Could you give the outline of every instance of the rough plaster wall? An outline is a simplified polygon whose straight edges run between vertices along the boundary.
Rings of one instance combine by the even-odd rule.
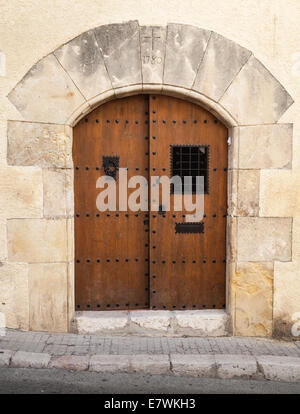
[[[6,119],[19,119],[19,114],[6,97],[9,92],[31,67],[40,59],[61,45],[81,33],[99,25],[137,19],[142,24],[164,25],[169,22],[193,24],[203,28],[213,30],[233,40],[252,51],[255,55],[285,87],[295,101],[294,105],[285,113],[280,122],[294,122],[293,149],[293,166],[292,175],[287,183],[282,177],[283,184],[276,191],[276,203],[275,216],[293,216],[293,265],[284,262],[275,267],[275,303],[279,307],[289,308],[289,296],[281,297],[276,288],[284,289],[285,283],[293,283],[293,302],[286,318],[291,318],[291,312],[300,312],[300,233],[299,229],[300,205],[299,199],[300,185],[300,56],[300,0],[294,0],[165,0],[26,0],[0,0],[0,158],[1,174],[5,174],[6,156]],[[5,226],[5,217],[0,216],[0,260],[6,259]],[[274,203],[274,196],[269,190],[259,194],[264,206]],[[285,172],[281,170],[267,175],[269,182],[280,180]],[[280,328],[281,321],[279,312],[276,326]],[[287,196],[291,202],[286,202]]]

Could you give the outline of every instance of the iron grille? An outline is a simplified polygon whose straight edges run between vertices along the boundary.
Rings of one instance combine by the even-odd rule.
[[[170,145],[171,165],[171,171],[172,177],[178,175],[182,181],[182,185],[184,185],[184,176],[192,176],[192,186],[185,185],[184,192],[195,194],[197,189],[196,184],[196,176],[204,176],[204,193],[208,195],[209,189],[209,145]],[[173,184],[171,184],[171,193],[177,192]]]

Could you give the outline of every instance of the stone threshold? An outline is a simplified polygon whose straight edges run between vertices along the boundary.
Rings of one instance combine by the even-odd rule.
[[[92,334],[104,336],[120,335],[125,336],[158,336],[183,337],[187,336],[194,337],[216,337],[227,336],[231,334],[230,323],[230,315],[224,310],[192,310],[172,311],[150,310],[135,310],[133,311],[84,311],[76,312],[71,323],[71,332],[82,334]]]

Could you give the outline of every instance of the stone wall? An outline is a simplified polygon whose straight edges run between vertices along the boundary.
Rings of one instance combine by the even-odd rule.
[[[238,0],[227,2],[221,0],[192,2],[165,1],[115,1],[79,0],[73,8],[69,0],[62,0],[53,6],[52,2],[35,0],[26,5],[17,0],[12,0],[3,7],[0,42],[0,52],[5,56],[6,68],[0,72],[0,246],[0,312],[5,312],[8,327],[38,330],[67,331],[73,314],[73,242],[72,125],[101,102],[128,94],[151,92],[175,95],[200,104],[213,112],[228,126],[232,144],[229,148],[229,218],[228,222],[227,309],[231,314],[234,335],[290,336],[294,313],[300,312],[300,197],[299,192],[300,170],[298,137],[300,129],[299,113],[300,43],[300,30],[296,23],[300,13],[298,0],[264,0],[250,5]],[[123,24],[108,24],[121,20],[132,20]]]

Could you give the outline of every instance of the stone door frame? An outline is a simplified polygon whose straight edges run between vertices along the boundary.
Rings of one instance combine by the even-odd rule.
[[[61,309],[67,309],[58,330],[68,330],[74,314],[74,259],[72,160],[72,127],[94,108],[110,100],[136,94],[154,93],[174,96],[200,105],[215,115],[229,129],[228,172],[227,274],[227,312],[231,315],[234,334],[243,334],[245,325],[250,335],[262,325],[261,336],[272,334],[272,320],[273,281],[261,288],[261,297],[269,296],[265,316],[258,313],[253,308],[252,297],[243,289],[248,277],[255,286],[260,285],[257,276],[267,274],[272,279],[274,261],[291,261],[291,217],[271,217],[261,210],[259,200],[259,178],[261,170],[276,168],[291,168],[292,124],[278,124],[280,118],[294,101],[284,88],[251,52],[234,42],[214,32],[185,24],[170,23],[166,26],[140,26],[137,21],[100,26],[84,33],[55,50],[35,64],[9,94],[8,98],[20,114],[20,118],[8,121],[8,165],[28,168],[33,166],[44,169],[43,214],[38,213],[21,217],[27,230],[33,223],[43,231],[57,232],[53,237],[41,241],[47,246],[46,253],[36,258],[36,263],[65,263],[65,281],[67,286]],[[12,261],[30,261],[30,257],[17,252],[8,258]],[[19,224],[13,219],[8,222],[8,231],[20,232]],[[266,240],[274,239],[274,248],[268,248]],[[31,240],[30,232],[24,233],[24,242]],[[268,147],[268,158],[261,155]],[[39,325],[31,325],[29,329],[37,329]],[[249,249],[252,239],[254,248]],[[54,243],[59,238],[58,248]]]

